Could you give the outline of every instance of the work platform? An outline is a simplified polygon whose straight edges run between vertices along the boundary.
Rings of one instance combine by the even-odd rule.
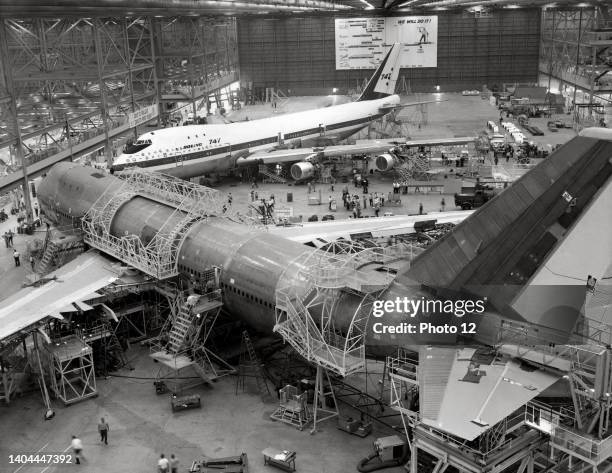
[[[122,261],[159,280],[167,279],[179,275],[177,262],[178,252],[182,242],[194,223],[206,219],[211,216],[221,216],[225,218],[247,224],[253,222],[248,217],[229,211],[218,191],[170,176],[135,168],[131,168],[119,174],[125,182],[117,189],[110,189],[103,193],[83,217],[82,224],[85,242],[90,245]],[[111,225],[114,217],[119,208],[135,196],[142,196],[169,206],[174,209],[173,213],[149,241],[145,244],[135,235],[126,235],[116,236],[111,233]]]
[[[174,294],[174,302],[171,306],[171,312],[151,348],[150,357],[161,365],[156,376],[156,383],[162,382],[171,389],[173,393],[179,393],[203,383],[211,383],[219,378],[236,372],[234,368],[205,346],[223,305],[221,291],[218,289],[203,295],[192,295],[187,297],[179,291]],[[216,277],[214,270],[211,277]]]
[[[52,389],[56,397],[60,399],[65,405],[71,404],[97,395],[92,348],[86,343],[75,335],[45,345],[44,349],[47,355]]]

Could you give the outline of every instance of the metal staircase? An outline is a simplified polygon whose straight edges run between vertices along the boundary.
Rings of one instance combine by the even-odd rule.
[[[45,242],[44,251],[40,260],[35,268],[35,272],[40,275],[44,275],[51,271],[54,266],[61,266],[69,258],[74,255],[83,251],[84,247],[82,239],[71,236],[67,236],[66,238],[60,239],[46,239]]]
[[[394,275],[390,273],[365,272],[360,269],[370,264],[383,265],[400,257],[394,247],[357,248],[353,243],[344,243],[346,248],[331,246],[325,251],[306,252],[294,262],[305,285],[293,285],[278,288],[276,294],[276,324],[274,329],[303,356],[309,361],[330,370],[343,377],[362,369],[365,364],[365,350],[364,343],[365,331],[374,300],[378,292],[384,289],[392,282]],[[362,301],[354,314],[349,326],[344,328],[342,333],[335,329],[334,322],[335,302],[342,291],[356,293],[362,297]],[[315,319],[311,314],[310,308],[316,309],[315,313],[321,314]],[[408,257],[407,251],[403,256]]]
[[[422,179],[427,177],[427,172],[429,169],[429,164],[426,159],[414,156],[411,156],[395,170],[397,176],[396,181],[402,185],[407,185],[411,183],[411,181]]]
[[[400,258],[395,247],[376,248],[365,248],[350,241],[341,245],[330,245],[327,250],[307,251],[287,269],[298,273],[285,280],[292,281],[291,285],[277,287],[276,295],[276,323],[274,329],[304,358],[317,366],[314,409],[314,431],[317,425],[318,410],[323,413],[322,421],[338,414],[337,410],[329,411],[320,406],[328,396],[334,396],[333,390],[325,390],[325,382],[330,385],[327,370],[344,377],[362,370],[365,365],[365,334],[373,304],[379,292],[384,289],[392,282],[394,275],[377,271],[363,271],[364,266],[383,266],[386,262]],[[349,292],[362,298],[347,327],[335,328],[336,303],[342,292]],[[295,285],[296,276],[303,284]],[[404,257],[408,260],[410,252],[405,252]]]
[[[184,304],[182,304],[176,317],[172,324],[171,329],[168,335],[168,342],[167,349],[173,353],[178,353],[183,346],[186,340],[186,338],[194,321],[195,315],[185,302]]]
[[[185,298],[183,292],[175,288],[175,296],[171,301],[170,308],[171,312],[161,330],[156,342],[151,347],[151,357],[161,364],[156,378],[156,382],[164,381],[165,385],[173,382],[172,391],[176,393],[204,382],[209,383],[223,376],[235,373],[235,369],[205,346],[222,307],[221,290],[216,290],[201,296],[195,302]],[[183,373],[189,369],[201,379],[192,383],[179,382],[183,378],[190,378]],[[172,290],[171,286],[167,286],[166,290]]]
[[[277,174],[274,169],[270,169],[268,166],[264,164],[260,164],[258,168],[259,174],[263,176],[263,183],[277,183],[284,184],[288,181],[286,180],[284,170],[281,174]]]
[[[45,240],[45,245],[43,254],[40,261],[36,267],[36,272],[42,275],[46,274],[52,266],[53,260],[57,252],[57,248],[54,242]]]

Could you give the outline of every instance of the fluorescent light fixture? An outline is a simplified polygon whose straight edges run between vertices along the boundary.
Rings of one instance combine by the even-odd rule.
[[[366,7],[367,10],[372,9],[376,8],[375,7],[367,1],[365,0],[359,0],[368,7]]]
[[[408,6],[420,0],[409,0],[397,6],[397,8],[400,8]]]

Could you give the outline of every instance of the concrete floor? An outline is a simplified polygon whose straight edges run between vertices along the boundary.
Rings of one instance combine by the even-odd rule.
[[[262,450],[269,446],[297,452],[297,471],[305,473],[335,473],[343,471],[353,471],[358,460],[370,453],[373,438],[392,434],[391,430],[383,429],[364,439],[337,430],[333,420],[323,423],[314,435],[279,422],[272,421],[269,417],[276,407],[275,403],[263,403],[253,383],[247,383],[247,393],[235,394],[235,377],[222,378],[210,387],[204,386],[195,389],[202,397],[202,408],[172,413],[168,395],[156,395],[151,378],[157,371],[157,366],[148,358],[146,349],[137,347],[130,350],[127,355],[133,360],[134,371],[123,369],[108,379],[98,379],[99,396],[68,407],[55,404],[56,417],[44,422],[41,398],[36,392],[17,399],[9,406],[0,406],[0,472],[54,472],[72,471],[77,467],[57,466],[45,470],[31,465],[20,469],[5,462],[8,454],[20,452],[64,452],[67,448],[73,433],[83,440],[85,460],[80,468],[89,473],[118,472],[153,473],[160,453],[175,454],[181,462],[181,472],[185,472],[193,460],[204,457],[221,457],[248,453],[250,472],[257,473],[275,470],[263,465]],[[100,443],[96,425],[102,415],[110,425],[109,446]],[[396,468],[387,471],[397,473],[403,470]]]
[[[373,439],[392,433],[384,428],[364,439],[338,431],[333,420],[323,424],[316,435],[268,419],[276,404],[264,404],[251,385],[249,392],[235,395],[235,377],[223,378],[212,386],[197,388],[202,397],[202,408],[172,414],[167,395],[157,396],[151,383],[157,369],[143,348],[133,346],[127,353],[134,366],[134,371],[122,370],[115,376],[97,381],[99,396],[68,407],[55,403],[56,417],[48,422],[43,420],[44,409],[39,391],[24,394],[9,405],[0,405],[0,473],[52,473],[75,470],[74,466],[21,466],[8,464],[8,455],[23,452],[61,452],[67,450],[72,434],[82,437],[86,460],[80,469],[89,473],[126,472],[153,472],[160,453],[175,453],[181,461],[180,471],[185,472],[192,461],[203,455],[214,457],[248,453],[252,473],[277,471],[263,464],[261,450],[269,446],[297,451],[297,470],[304,473],[353,472],[358,460],[370,453]],[[401,115],[412,123],[405,127],[412,139],[474,135],[485,127],[486,120],[499,120],[498,110],[479,98],[454,94],[442,96],[446,101],[428,106],[427,124],[416,125],[421,118],[414,109],[405,109]],[[264,184],[257,189],[261,197],[274,193],[278,206],[293,206],[294,215],[327,215],[327,201],[330,194],[339,201],[343,184],[338,183],[333,193],[327,185],[321,185],[323,205],[307,206],[307,190],[305,185]],[[25,260],[20,268],[14,268],[12,253],[2,242],[0,249],[0,300],[17,291],[25,278],[28,266]],[[402,196],[402,207],[384,208],[395,213],[416,213],[421,202],[426,212],[439,210],[441,195]],[[248,209],[250,188],[227,179],[217,187],[222,193],[232,192],[235,207],[243,211]],[[347,100],[339,97],[293,98],[275,112],[280,113],[327,105],[333,100]],[[230,119],[258,118],[271,113],[270,105],[258,105],[231,113]],[[550,134],[545,126],[535,123],[548,134],[533,139],[541,144],[564,142],[573,136],[573,130]],[[110,424],[110,446],[101,445],[96,430],[97,419],[103,415]],[[388,193],[391,187],[391,177],[377,176],[371,180],[370,191]],[[447,210],[452,209],[452,195],[460,187],[460,179],[444,179]],[[30,236],[15,235],[15,246],[24,255],[28,239],[45,237],[41,234]],[[8,221],[0,224],[0,235],[17,224],[13,215]],[[346,218],[350,214],[340,206],[335,218]],[[293,192],[293,202],[287,203],[287,192]],[[418,100],[429,100],[431,96],[419,96]],[[403,467],[385,471],[399,473]],[[352,194],[359,190],[349,186]],[[364,213],[373,215],[369,207]],[[341,406],[344,415],[350,413]],[[413,101],[415,96],[404,100]]]

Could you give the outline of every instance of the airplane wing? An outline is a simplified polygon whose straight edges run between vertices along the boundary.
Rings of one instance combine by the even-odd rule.
[[[0,309],[0,345],[8,342],[12,338],[33,329],[50,318],[63,319],[61,312],[72,312],[89,308],[84,300],[90,300],[97,290],[108,285],[119,277],[117,273],[111,266],[113,262],[99,253],[91,251],[80,255],[75,259],[52,273],[47,277],[48,281],[39,287],[28,287],[21,290],[12,296],[4,300]]]
[[[367,154],[386,153],[396,146],[407,147],[430,146],[444,146],[465,145],[474,142],[475,137],[450,137],[434,139],[410,140],[406,141],[398,138],[385,140],[357,140],[355,144],[337,145],[323,147],[276,150],[268,152],[257,152],[237,160],[235,165],[240,166],[258,163],[265,164],[288,163],[339,156],[361,154]]]
[[[415,233],[415,222],[428,222],[436,224],[452,223],[458,224],[470,215],[473,211],[454,211],[452,212],[437,212],[424,215],[403,215],[362,219],[331,220],[318,222],[308,222],[290,226],[280,226],[268,227],[269,232],[297,242],[306,243],[312,242],[316,247],[341,238],[348,240],[354,239],[384,237]]]
[[[419,354],[419,379],[420,399],[419,412],[423,423],[469,441],[474,439],[524,405],[560,379],[562,375],[529,366],[522,365],[519,359],[507,358],[498,359],[487,349],[461,348],[421,347]]]
[[[320,159],[325,157],[386,152],[395,145],[397,144],[397,140],[394,142],[390,140],[364,140],[351,145],[337,145],[324,147],[306,148],[299,148],[280,150],[276,150],[268,152],[257,152],[236,161],[237,166],[259,163],[265,164],[278,163],[289,163],[303,161],[309,161],[315,158]]]
[[[449,99],[441,99],[439,100],[433,100],[414,102],[403,103],[398,105],[395,105],[387,107],[381,107],[380,110],[386,112],[393,110],[400,110],[404,108],[420,105],[428,104],[433,103],[438,103],[447,101]]]

